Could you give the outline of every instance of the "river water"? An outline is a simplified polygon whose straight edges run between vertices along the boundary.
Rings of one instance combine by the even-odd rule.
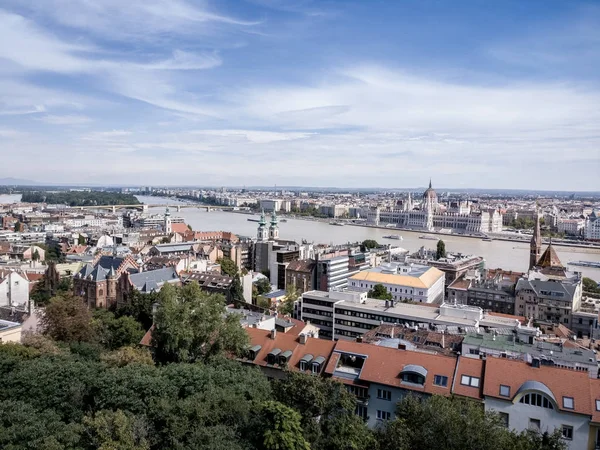
[[[423,233],[386,229],[382,229],[347,225],[342,227],[323,222],[295,219],[288,219],[288,222],[279,222],[280,238],[298,241],[305,239],[310,242],[328,244],[341,244],[373,239],[381,243],[390,243],[413,252],[424,246],[432,248],[437,244],[432,240],[418,239]],[[502,268],[506,270],[526,271],[528,267],[529,255],[528,243],[501,241],[486,242],[479,239],[454,236],[443,236],[447,251],[458,252],[485,257],[487,268]],[[172,215],[181,217],[197,231],[216,231],[220,230],[231,231],[242,236],[256,236],[257,223],[248,221],[249,217],[258,217],[244,214],[221,211],[209,211],[187,207],[179,212],[171,211]],[[589,249],[554,246],[563,264],[576,260],[596,261],[600,262],[600,249]],[[141,202],[150,205],[150,213],[163,213],[163,208],[151,208],[153,204],[165,204],[176,205],[185,203],[174,199],[146,196],[137,196]],[[584,275],[600,281],[600,269],[571,266],[573,270],[581,271]],[[20,195],[0,195],[0,203],[13,203],[20,201]],[[383,235],[399,234],[403,237],[403,241],[383,239]]]
[[[289,221],[279,224],[281,238],[299,241],[305,239],[310,242],[328,244],[339,244],[373,239],[381,243],[391,243],[413,252],[424,246],[432,248],[437,244],[434,240],[418,239],[424,233],[346,225],[342,227],[323,222],[295,219],[287,219]],[[529,243],[501,241],[486,242],[479,239],[454,236],[443,236],[447,251],[458,252],[485,257],[487,268],[502,268],[508,270],[527,271],[529,262]],[[257,216],[221,211],[209,211],[187,207],[178,212],[172,210],[171,215],[183,217],[188,225],[199,231],[210,231],[227,230],[243,236],[256,236],[257,223],[248,221],[249,217],[257,218]],[[554,246],[563,264],[576,260],[600,261],[600,249],[588,249]],[[140,201],[149,205],[156,204],[183,204],[176,200],[156,197],[138,196]],[[574,270],[581,271],[586,276],[600,281],[600,269],[570,266]],[[403,237],[403,241],[383,239],[383,235],[399,234]],[[151,212],[162,212],[162,210],[150,207]]]

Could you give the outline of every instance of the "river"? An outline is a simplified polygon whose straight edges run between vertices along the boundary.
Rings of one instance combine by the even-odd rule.
[[[310,242],[328,244],[339,244],[373,239],[381,243],[389,243],[403,247],[412,252],[418,250],[421,246],[434,247],[436,243],[432,240],[418,239],[423,233],[346,225],[342,227],[323,222],[295,219],[288,219],[288,221],[279,224],[281,238],[299,241],[305,239]],[[508,270],[527,271],[529,262],[529,248],[527,243],[502,241],[495,241],[488,242],[478,239],[454,236],[443,236],[447,251],[476,255],[484,257],[488,268],[502,268]],[[171,212],[173,216],[181,216],[194,230],[205,231],[227,230],[243,236],[256,236],[257,223],[248,221],[249,217],[257,218],[257,216],[221,211],[210,211],[190,208]],[[563,264],[576,260],[600,261],[600,249],[591,249],[554,246]],[[137,196],[140,201],[149,205],[156,204],[170,204],[175,205],[183,203],[173,199],[145,196]],[[586,276],[600,281],[600,269],[570,266],[574,270],[581,271]],[[404,241],[388,240],[382,237],[391,234],[401,234]],[[163,211],[150,207],[151,212],[161,212]]]
[[[421,246],[434,247],[436,241],[419,239],[423,233],[354,226],[333,226],[323,222],[295,219],[288,219],[288,222],[279,222],[280,238],[298,241],[305,239],[310,242],[328,244],[341,244],[373,239],[381,243],[389,243],[400,246],[412,252],[418,250]],[[486,242],[478,239],[454,236],[443,236],[447,251],[476,255],[484,257],[488,268],[502,268],[506,270],[527,271],[529,256],[528,244],[519,242],[497,241]],[[248,221],[249,215],[222,211],[207,211],[201,209],[187,208],[177,212],[173,210],[171,215],[183,217],[186,223],[192,226],[195,231],[216,231],[221,230],[232,231],[240,236],[256,236],[257,223]],[[557,253],[564,265],[571,261],[583,260],[600,262],[600,249],[591,249],[555,246]],[[163,208],[151,208],[153,204],[169,204],[176,205],[185,203],[174,199],[148,196],[136,196],[141,202],[150,205],[150,213],[163,213]],[[600,269],[571,266],[571,269],[583,272],[584,276],[600,281]],[[0,195],[0,203],[13,203],[20,201],[20,195]],[[401,234],[404,241],[388,240],[382,237],[391,234]]]

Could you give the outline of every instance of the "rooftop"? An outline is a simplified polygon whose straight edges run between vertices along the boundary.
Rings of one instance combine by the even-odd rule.
[[[365,270],[351,276],[348,280],[363,281],[368,281],[376,283],[392,284],[425,289],[432,287],[436,281],[445,277],[445,273],[433,267],[418,265],[405,265],[393,263],[389,263],[372,269]]]

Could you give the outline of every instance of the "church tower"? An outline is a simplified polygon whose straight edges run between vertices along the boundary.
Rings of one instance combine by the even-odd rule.
[[[267,240],[268,238],[268,231],[266,225],[266,221],[265,217],[264,210],[263,210],[260,217],[258,229],[257,233],[257,237],[258,241],[263,242]]]
[[[542,240],[540,228],[539,210],[536,205],[536,214],[534,234],[533,235],[530,242],[530,250],[529,269],[531,270],[538,262],[540,257]]]
[[[432,187],[432,183],[430,178],[429,186],[423,195],[423,209],[425,214],[423,227],[429,231],[433,231],[434,228],[433,223],[433,215],[436,209],[437,205],[437,195],[435,191]]]
[[[165,233],[170,234],[171,234],[172,230],[172,225],[170,213],[168,206],[166,209],[164,216],[164,229]]]
[[[278,219],[277,218],[275,210],[274,209],[271,216],[271,220],[269,230],[269,240],[275,240],[279,239]]]

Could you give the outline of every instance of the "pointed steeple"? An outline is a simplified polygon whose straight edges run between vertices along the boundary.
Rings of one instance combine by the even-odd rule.
[[[429,189],[432,189],[432,180],[430,176]]]
[[[264,210],[263,208],[261,211],[260,221],[259,219],[259,225],[266,225],[266,222]]]
[[[533,235],[530,242],[530,253],[529,270],[536,266],[540,258],[542,239],[541,235],[539,213],[538,206],[536,202],[535,217],[535,227]]]
[[[168,206],[167,205],[165,212],[165,216],[170,216],[170,211]]]
[[[536,265],[543,268],[562,268],[564,267],[552,245],[552,240],[550,239],[549,245],[542,255]]]

